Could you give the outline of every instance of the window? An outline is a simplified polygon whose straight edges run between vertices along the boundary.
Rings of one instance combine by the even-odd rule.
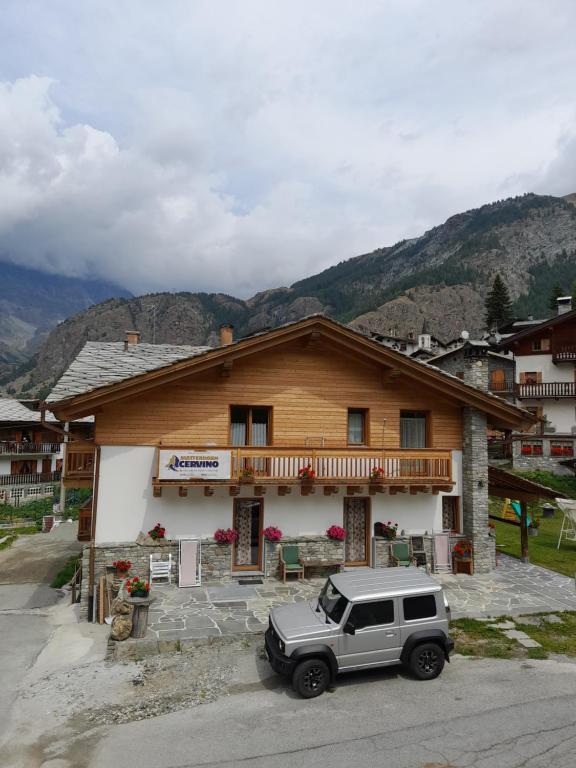
[[[538,440],[528,441],[530,440],[521,440],[521,455],[526,456],[541,456],[543,453],[543,445],[542,441]]]
[[[358,629],[370,626],[376,626],[394,623],[394,604],[392,600],[385,600],[365,603],[360,603],[353,606],[348,620]]]
[[[520,373],[520,384],[525,384],[532,385],[542,383],[542,376],[541,372],[526,372]]]
[[[532,351],[539,352],[545,352],[550,351],[550,338],[541,338],[533,340],[532,345]]]
[[[231,428],[230,441],[232,446],[265,446],[270,444],[270,408],[264,407],[238,406],[231,406]]]
[[[348,409],[348,444],[353,445],[367,445],[367,411],[363,409]]]
[[[572,457],[574,454],[574,447],[572,441],[551,441],[550,446],[550,450],[551,456],[565,456]]]
[[[424,412],[419,412],[401,411],[400,416],[400,447],[417,449],[426,447],[427,441],[427,414]]]
[[[403,602],[404,620],[409,621],[432,617],[436,616],[436,600],[433,594],[404,598]]]
[[[442,520],[443,530],[457,533],[460,532],[459,523],[459,497],[455,496],[442,496]]]

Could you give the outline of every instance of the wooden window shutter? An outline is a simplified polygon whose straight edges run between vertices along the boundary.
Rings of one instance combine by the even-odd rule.
[[[526,382],[526,376],[525,372],[520,372],[519,377],[519,383],[521,384],[525,384]]]
[[[541,384],[542,382],[542,372],[540,371],[538,371],[536,380],[537,384]]]

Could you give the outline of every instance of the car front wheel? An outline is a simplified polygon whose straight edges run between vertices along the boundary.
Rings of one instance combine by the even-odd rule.
[[[322,659],[308,659],[301,662],[296,668],[293,674],[292,684],[295,691],[304,698],[313,698],[322,694],[326,689],[330,682],[330,671],[328,666]]]
[[[436,678],[442,672],[445,662],[445,658],[443,649],[435,643],[425,643],[416,647],[412,652],[410,656],[409,667],[414,676],[421,680],[428,680]]]

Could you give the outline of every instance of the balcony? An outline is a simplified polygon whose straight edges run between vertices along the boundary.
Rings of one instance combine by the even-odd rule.
[[[576,382],[548,382],[550,383],[520,384],[516,385],[516,394],[519,399],[532,398],[538,399],[541,398],[552,398],[556,399],[563,398],[572,398],[576,397]]]
[[[559,347],[553,349],[552,358],[554,363],[565,362],[576,362],[576,345],[560,345]]]
[[[11,441],[0,441],[0,455],[34,455],[59,453],[61,449],[61,443],[35,443]]]
[[[451,489],[453,484],[451,450],[415,449],[372,450],[363,448],[331,449],[251,447],[215,449],[197,448],[161,448],[168,454],[207,454],[211,451],[230,455],[230,472],[219,478],[202,477],[194,478],[168,478],[160,476],[160,453],[158,452],[158,474],[153,480],[155,494],[160,496],[162,487],[176,486],[182,488],[203,485],[207,494],[211,496],[210,489],[219,485],[239,487],[242,483],[263,487],[267,485],[279,486],[279,494],[295,485],[305,488],[315,485],[325,485],[325,493],[329,492],[326,486],[335,487],[341,485],[358,487],[368,485],[381,490],[386,486],[399,490],[406,485],[422,490],[429,489],[434,492]],[[300,477],[299,472],[309,466],[314,477],[307,480]],[[372,477],[376,470],[379,476]]]
[[[489,391],[496,394],[507,393],[513,393],[515,388],[514,378],[512,374],[504,377],[492,377],[489,384]]]
[[[92,487],[94,474],[95,445],[91,444],[78,441],[79,442],[71,442],[66,444],[65,460],[64,483],[65,487],[72,488],[77,488]]]
[[[60,481],[61,477],[61,472],[57,471],[52,472],[32,473],[0,475],[0,486],[21,486],[34,485],[46,483],[55,483]]]

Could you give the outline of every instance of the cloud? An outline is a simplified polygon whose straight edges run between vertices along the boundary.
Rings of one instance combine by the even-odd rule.
[[[316,3],[245,0],[225,4],[171,0],[161,4],[129,0],[122,3],[60,0],[48,9],[40,0],[7,0],[3,15],[7,43],[0,56],[0,258],[64,274],[106,277],[136,292],[158,290],[220,290],[240,296],[293,281],[346,258],[418,234],[458,211],[537,186],[541,192],[561,192],[573,172],[554,158],[562,141],[571,158],[576,131],[572,77],[576,56],[571,38],[576,18],[574,3],[557,0],[554,13],[537,1],[502,0],[481,4],[447,0],[440,6],[419,0],[364,0],[353,8],[343,0]]]

